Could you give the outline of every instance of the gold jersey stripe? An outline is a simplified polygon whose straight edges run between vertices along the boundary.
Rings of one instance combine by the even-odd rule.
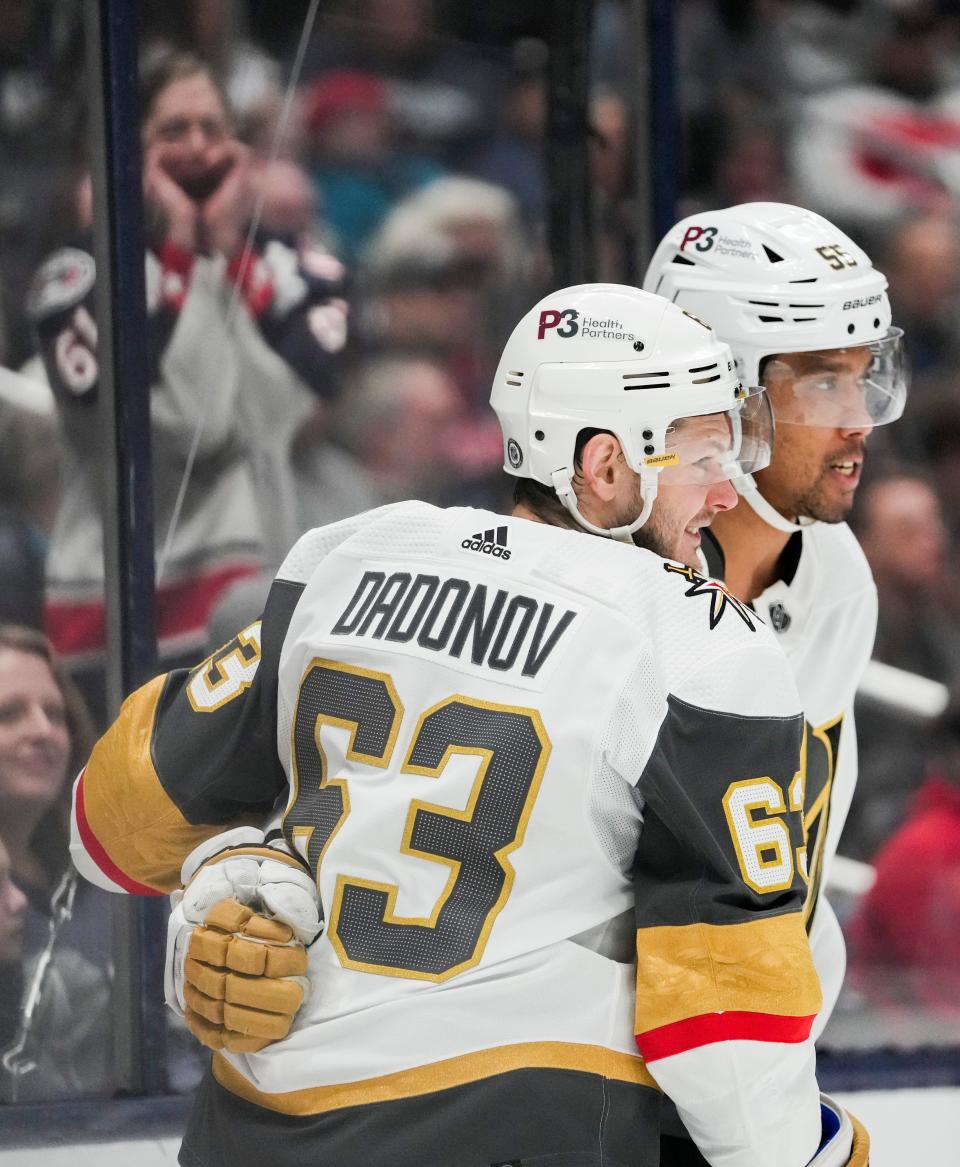
[[[114,865],[134,881],[167,893],[180,886],[180,870],[184,857],[201,842],[226,829],[224,825],[210,826],[189,824],[161,785],[152,759],[151,744],[155,715],[167,675],[158,676],[126,698],[116,721],[95,746],[83,777],[85,818],[91,831]],[[124,775],[122,790],[117,788],[116,775]]]
[[[821,995],[801,912],[725,925],[694,924],[683,926],[660,926],[640,929],[637,934],[638,957],[636,1031],[641,1033],[706,1013],[732,1011],[797,1016],[816,1014],[821,1009]]]
[[[497,1047],[382,1076],[345,1083],[270,1094],[260,1091],[219,1052],[213,1056],[213,1074],[220,1085],[245,1100],[275,1112],[291,1115],[318,1114],[344,1107],[409,1098],[473,1082],[518,1069],[561,1069],[585,1072],[660,1090],[640,1057],[591,1045],[559,1042],[541,1042]]]

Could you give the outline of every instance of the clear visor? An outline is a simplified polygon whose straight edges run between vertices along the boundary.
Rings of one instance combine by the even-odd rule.
[[[662,485],[709,484],[734,479],[764,468],[769,464],[773,441],[773,419],[767,395],[761,386],[747,391],[744,397],[729,410],[708,415],[680,418],[671,423],[666,432],[665,454],[650,459],[648,463],[660,463],[660,481]]]
[[[894,421],[903,413],[907,389],[901,329],[891,328],[885,338],[864,345],[815,352],[782,354],[767,361],[763,367],[762,378],[770,396],[776,422],[827,428],[854,428],[878,426]]]

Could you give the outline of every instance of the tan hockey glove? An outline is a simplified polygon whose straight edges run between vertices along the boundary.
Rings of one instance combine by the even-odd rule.
[[[165,985],[166,1000],[205,1046],[237,1052],[254,1052],[286,1036],[309,990],[307,946],[322,932],[319,901],[313,881],[297,859],[282,850],[265,846],[263,833],[253,828],[238,828],[210,839],[193,851],[182,866],[183,890],[174,894],[168,933]]]

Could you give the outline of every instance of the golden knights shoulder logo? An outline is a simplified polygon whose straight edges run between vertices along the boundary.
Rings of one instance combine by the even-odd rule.
[[[751,632],[756,628],[756,615],[749,607],[725,589],[721,583],[715,580],[709,579],[690,567],[666,562],[663,567],[667,572],[679,575],[691,585],[684,593],[686,597],[699,596],[706,596],[710,597],[709,625],[713,630],[728,609],[732,609],[742,620]]]

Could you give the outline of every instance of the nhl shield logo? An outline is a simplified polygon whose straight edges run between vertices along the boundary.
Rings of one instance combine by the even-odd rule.
[[[769,613],[771,624],[774,629],[778,633],[787,632],[793,620],[781,602],[778,601],[769,605]]]

